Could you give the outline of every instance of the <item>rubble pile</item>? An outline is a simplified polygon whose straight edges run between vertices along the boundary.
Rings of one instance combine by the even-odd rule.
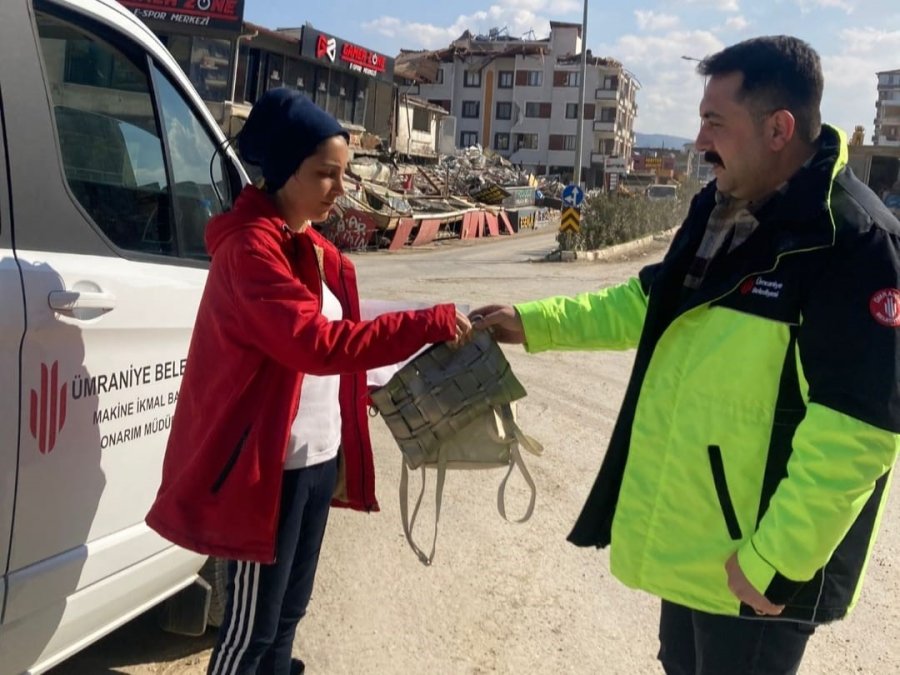
[[[322,224],[324,233],[342,249],[355,249],[386,246],[393,249],[407,245],[422,245],[446,237],[466,238],[512,234],[521,230],[550,226],[559,218],[558,205],[548,203],[539,189],[537,179],[505,159],[476,145],[441,157],[437,164],[427,165],[397,162],[395,155],[361,156],[351,161],[345,176],[345,194],[338,198],[330,218]],[[546,189],[552,194],[561,193],[562,186],[551,180]]]
[[[479,144],[458,152],[456,155],[442,157],[439,167],[451,176],[451,190],[458,194],[473,196],[491,185],[504,186],[529,185],[530,175],[499,155],[485,152]]]
[[[389,160],[385,161],[369,157],[362,157],[351,162],[350,173],[352,177],[410,196],[452,196],[468,198],[476,202],[489,204],[500,203],[493,197],[497,195],[489,190],[494,186],[527,186],[534,180],[530,174],[515,166],[506,159],[496,154],[484,151],[479,144],[450,155],[442,155],[437,165],[400,164]],[[488,198],[478,198],[483,194]]]

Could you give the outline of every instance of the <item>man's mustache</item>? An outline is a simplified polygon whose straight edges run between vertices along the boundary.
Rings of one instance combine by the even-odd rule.
[[[708,151],[704,153],[703,158],[707,163],[721,165],[720,166],[724,167],[724,163],[721,157],[716,153],[712,151]]]

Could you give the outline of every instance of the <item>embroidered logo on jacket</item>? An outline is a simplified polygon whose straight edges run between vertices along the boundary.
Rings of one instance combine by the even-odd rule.
[[[773,299],[780,298],[784,285],[781,281],[768,280],[761,277],[751,277],[742,283],[740,287],[740,292],[743,296],[751,294]]]
[[[888,288],[877,291],[871,298],[869,304],[870,312],[876,321],[880,324],[887,327],[896,327],[900,326],[900,290],[893,288]]]

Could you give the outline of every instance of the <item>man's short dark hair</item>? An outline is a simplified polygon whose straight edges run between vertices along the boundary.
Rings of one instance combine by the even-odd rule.
[[[696,68],[701,75],[712,76],[740,73],[744,76],[738,99],[759,114],[770,113],[783,108],[790,111],[796,120],[796,131],[800,138],[811,143],[818,138],[821,128],[820,106],[824,85],[824,80],[819,55],[809,44],[797,38],[783,35],[758,37],[741,42],[705,58]]]

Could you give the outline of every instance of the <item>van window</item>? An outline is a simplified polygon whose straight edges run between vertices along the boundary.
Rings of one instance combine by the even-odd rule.
[[[213,158],[216,144],[173,85],[154,67],[139,57],[133,58],[103,38],[82,27],[39,11],[36,18],[45,68],[52,98],[64,173],[71,192],[104,235],[121,250],[139,253],[205,259],[203,232],[208,219],[231,205],[231,195],[222,153]]]
[[[225,204],[231,201],[223,152],[218,152],[215,144],[206,132],[203,126],[171,83],[158,69],[152,67],[153,81],[158,92],[159,108],[170,158],[175,214],[179,226],[180,246],[183,256],[200,258],[207,257],[203,236],[206,224],[211,216],[222,212]]]

